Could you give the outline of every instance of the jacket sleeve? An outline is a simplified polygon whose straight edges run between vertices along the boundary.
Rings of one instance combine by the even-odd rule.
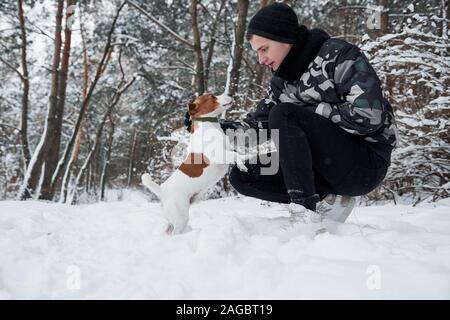
[[[335,88],[342,102],[340,103],[333,103],[321,102],[317,107],[315,112],[329,119],[348,132],[360,135],[366,135],[376,131],[383,126],[386,118],[386,108],[381,90],[380,81],[365,55],[360,51],[358,47],[352,45],[346,49],[337,57],[334,72],[334,76]]]

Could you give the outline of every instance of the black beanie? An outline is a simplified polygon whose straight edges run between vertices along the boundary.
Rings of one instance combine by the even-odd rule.
[[[293,44],[297,38],[301,28],[298,23],[298,19],[296,14],[291,7],[283,3],[275,3],[264,7],[257,12],[252,18],[249,23],[247,30],[247,35],[256,35],[280,42]]]

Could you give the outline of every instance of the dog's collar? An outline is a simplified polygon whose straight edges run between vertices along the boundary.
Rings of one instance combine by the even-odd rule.
[[[218,122],[218,118],[216,117],[199,117],[201,118],[196,118],[192,119],[192,121],[193,123],[198,122],[211,122],[216,123]]]

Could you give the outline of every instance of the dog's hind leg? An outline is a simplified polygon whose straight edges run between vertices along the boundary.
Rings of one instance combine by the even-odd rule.
[[[187,225],[189,217],[189,201],[178,202],[173,201],[169,202],[163,203],[163,210],[164,216],[168,221],[168,226],[166,232],[169,235],[182,233],[185,229]]]

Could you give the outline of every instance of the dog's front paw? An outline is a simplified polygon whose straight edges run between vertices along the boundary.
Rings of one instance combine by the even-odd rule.
[[[245,163],[242,159],[238,157],[236,163],[237,166],[239,170],[244,172],[248,172],[248,168],[246,167]]]
[[[185,232],[187,226],[188,220],[186,217],[179,215],[175,216],[166,217],[167,223],[166,234],[169,235],[175,235],[180,234]]]
[[[237,163],[237,167],[238,167],[240,171],[247,172],[248,172],[248,168],[244,165],[246,164],[243,164]]]
[[[176,225],[172,223],[169,223],[167,227],[165,232],[166,234],[171,236],[184,233],[190,230],[189,229],[187,226],[182,226]]]
[[[166,232],[167,235],[173,235],[174,233],[174,229],[175,229],[173,224],[171,223],[169,223],[167,228],[165,232]]]

